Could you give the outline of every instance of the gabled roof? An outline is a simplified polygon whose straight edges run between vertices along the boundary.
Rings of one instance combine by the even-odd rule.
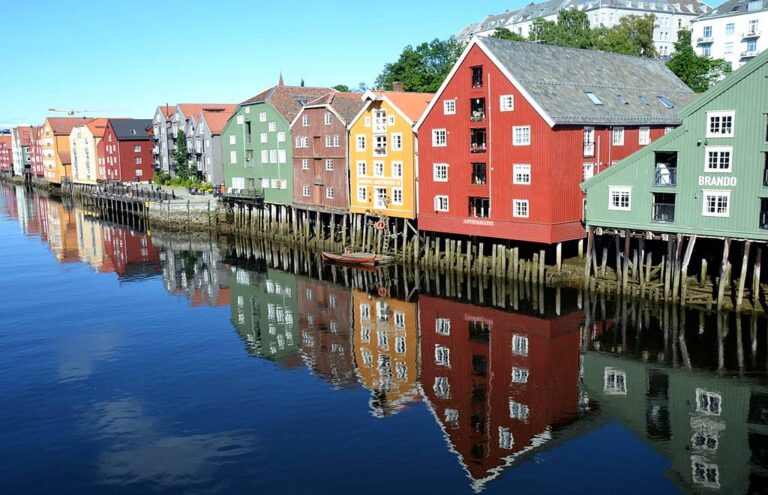
[[[740,82],[768,64],[768,51],[764,51],[748,63],[730,74],[678,112],[682,119],[689,117]],[[668,143],[678,138],[681,134],[688,131],[683,127],[679,127],[640,150],[634,153],[617,164],[610,167],[606,170],[582,183],[581,188],[585,191],[590,187],[596,185],[651,153],[664,148]]]
[[[0,135],[0,147],[4,146],[11,150],[12,143],[12,139],[10,135],[9,135],[4,134]]]
[[[177,106],[178,110],[188,119],[194,117],[203,112],[209,112],[213,113],[218,112],[228,112],[231,114],[234,110],[236,106],[235,104],[223,103],[179,103]]]
[[[164,114],[165,117],[168,118],[176,111],[176,106],[174,105],[160,105],[159,107],[158,105],[156,112],[159,111]]]
[[[760,3],[755,3],[751,0],[729,0],[721,5],[700,16],[697,21],[707,20],[713,18],[734,16],[764,11],[768,10],[768,0],[756,0]],[[748,10],[751,3],[753,6],[753,10]]]
[[[86,124],[93,119],[86,117],[49,117],[45,120],[49,123],[54,135],[58,136],[62,135],[69,136],[73,128],[78,125]]]
[[[152,126],[152,119],[120,119],[114,118],[108,120],[118,141],[147,140],[150,138],[150,130]]]
[[[374,91],[368,90],[362,96],[362,100],[366,103],[350,123],[355,122],[363,113],[368,106],[374,101],[385,101],[412,125],[419,120],[436,94],[430,93],[405,92],[385,91]]]
[[[670,71],[662,61],[590,50],[566,48],[535,43],[476,37],[469,44],[438,92],[438,96],[443,92],[448,82],[474,45],[478,46],[505,75],[516,88],[551,126],[560,125],[674,125],[680,122],[679,109],[695,98],[695,93]],[[669,109],[658,97],[672,103]]]
[[[311,100],[318,98],[332,91],[332,88],[312,87],[303,87],[285,86],[279,84],[241,103],[241,106],[256,104],[264,102],[270,103],[285,119],[288,123],[292,122],[295,117],[304,105]]]
[[[108,119],[106,118],[95,118],[86,124],[92,135],[99,138],[103,137],[105,133]]]
[[[202,117],[205,121],[212,135],[221,135],[226,124],[231,117],[237,105],[233,105],[233,110],[225,112],[203,113]]]
[[[21,146],[30,146],[32,141],[32,126],[20,126],[13,129],[12,132]]]
[[[323,107],[327,108],[337,115],[338,118],[346,125],[350,123],[366,104],[366,102],[362,101],[360,93],[342,92],[333,90],[328,93],[308,102],[304,108],[318,108]]]

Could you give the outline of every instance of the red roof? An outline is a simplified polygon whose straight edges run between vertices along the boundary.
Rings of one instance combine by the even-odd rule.
[[[158,108],[161,108],[166,118],[168,118],[175,112],[176,106],[174,105],[163,105]]]
[[[204,116],[212,135],[220,135],[229,119],[237,106],[232,104],[232,108],[233,109],[221,112],[204,112]]]
[[[93,119],[85,117],[47,117],[47,121],[53,131],[54,135],[69,135],[74,127],[78,125],[86,124]]]
[[[94,137],[103,137],[106,131],[107,124],[108,118],[97,118],[92,120],[86,124],[89,130],[90,130]]]
[[[0,147],[5,146],[9,149],[11,149],[12,143],[12,139],[10,135],[0,135]]]
[[[229,111],[231,115],[237,105],[232,104],[210,103],[197,104],[197,103],[192,104],[188,103],[181,103],[176,106],[183,114],[187,118],[198,115],[203,112],[208,112],[212,113],[219,112],[225,112]]]
[[[434,93],[397,92],[391,91],[373,91],[378,96],[384,96],[414,123],[418,121],[434,96]]]
[[[13,133],[17,136],[17,140],[20,142],[21,146],[30,146],[32,143],[32,126],[21,126],[13,129]]]

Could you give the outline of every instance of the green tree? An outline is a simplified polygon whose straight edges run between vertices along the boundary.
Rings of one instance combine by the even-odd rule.
[[[187,159],[187,144],[185,132],[179,129],[176,140],[176,149],[173,156],[177,164],[177,176],[183,179],[187,179],[189,176],[189,171]]]
[[[670,70],[674,73],[693,90],[698,93],[706,91],[712,85],[732,71],[731,64],[721,59],[711,59],[696,54],[691,45],[691,33],[687,30],[679,30],[678,35],[678,40],[675,46],[675,51],[667,64]]]
[[[436,39],[430,42],[422,43],[415,48],[409,45],[404,48],[397,61],[385,64],[383,71],[377,78],[375,82],[376,87],[391,91],[394,82],[401,82],[406,91],[427,92],[433,92],[437,90],[462,52],[464,45],[451,38],[447,40]]]
[[[524,37],[518,34],[513,32],[506,28],[497,28],[493,34],[492,37],[500,39],[523,42],[527,41]]]
[[[343,84],[339,84],[332,87],[332,89],[333,89],[340,92],[350,92],[350,90],[349,86]]]
[[[529,40],[557,46],[588,49],[593,48],[594,42],[594,33],[590,26],[589,20],[585,12],[573,9],[561,9],[558,13],[557,21],[549,21],[541,19],[535,19],[529,35]]]
[[[598,28],[594,30],[595,48],[603,51],[650,58],[658,57],[653,38],[655,16],[651,14],[643,16],[632,15],[621,18],[618,25],[610,28]]]

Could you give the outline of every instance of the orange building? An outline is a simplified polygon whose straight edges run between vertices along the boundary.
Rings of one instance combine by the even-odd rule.
[[[42,149],[44,172],[44,177],[47,182],[55,184],[61,184],[62,180],[69,180],[72,174],[71,165],[70,140],[69,136],[75,126],[88,123],[92,119],[81,117],[50,117],[45,120],[42,130]]]
[[[420,359],[416,310],[416,304],[391,298],[374,297],[362,291],[353,291],[353,308],[355,353],[359,381],[371,392],[370,406],[372,414],[377,417],[382,417],[395,414],[410,402],[419,400],[417,381],[419,376]]]

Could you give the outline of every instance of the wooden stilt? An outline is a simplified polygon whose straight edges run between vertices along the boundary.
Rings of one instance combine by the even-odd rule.
[[[691,235],[689,239],[682,265],[681,271],[682,279],[681,294],[681,298],[680,298],[682,306],[686,306],[688,285],[688,268],[689,264],[694,248],[697,239],[697,235]]]
[[[728,264],[728,258],[730,246],[731,238],[725,238],[721,265],[720,272],[720,278],[718,282],[718,287],[717,306],[718,310],[722,309],[726,283],[727,285],[726,275]]]
[[[755,261],[753,265],[753,280],[752,287],[753,309],[757,309],[760,305],[760,285],[761,271],[762,251],[762,247],[757,247],[756,250]]]
[[[736,311],[740,312],[742,308],[747,272],[750,251],[751,245],[751,241],[746,241],[744,244],[744,250],[741,267],[739,280],[737,300],[736,303]]]
[[[590,273],[591,268],[592,264],[592,254],[594,250],[594,229],[591,225],[588,228],[587,253],[587,258],[585,263],[584,274],[584,284],[585,288],[589,287]]]

